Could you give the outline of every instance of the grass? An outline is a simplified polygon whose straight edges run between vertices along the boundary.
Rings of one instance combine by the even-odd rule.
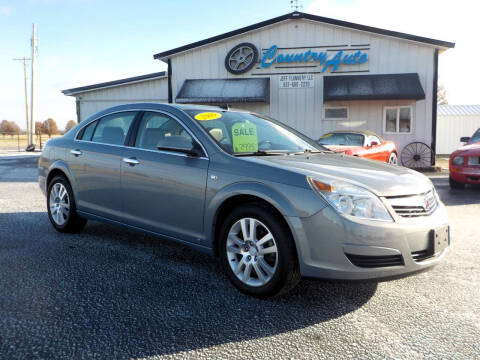
[[[0,151],[16,151],[20,150],[20,151],[25,149],[28,143],[27,136],[26,134],[21,134],[17,135],[17,134],[12,135],[8,134],[0,133]],[[41,135],[34,135],[34,142],[36,143],[36,147],[40,149],[40,142],[43,148],[44,143],[49,139],[48,135],[43,134]],[[51,138],[62,136],[59,134],[52,134]]]

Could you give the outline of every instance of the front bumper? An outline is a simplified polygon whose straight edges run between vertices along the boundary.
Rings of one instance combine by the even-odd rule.
[[[435,254],[431,253],[428,257],[418,255],[428,253],[432,245],[432,231],[448,226],[446,210],[443,204],[439,203],[437,209],[429,216],[413,218],[398,218],[392,223],[364,220],[350,220],[342,217],[329,207],[308,218],[290,218],[289,220],[294,229],[301,272],[302,276],[319,278],[352,280],[377,279],[395,277],[417,272],[430,268],[440,262],[448,251],[448,247]],[[378,267],[372,265],[371,259],[383,259],[402,259],[391,266],[384,262]]]
[[[480,167],[470,167],[450,166],[450,177],[455,181],[467,184],[480,184]]]

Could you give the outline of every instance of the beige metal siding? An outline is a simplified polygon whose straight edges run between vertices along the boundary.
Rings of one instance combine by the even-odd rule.
[[[313,138],[318,138],[323,132],[346,125],[346,123],[323,121],[323,77],[332,73],[328,70],[322,74],[315,74],[315,87],[303,89],[279,89],[279,75],[268,75],[279,70],[270,69],[266,71],[256,66],[245,74],[233,75],[226,71],[224,64],[225,56],[232,47],[242,42],[250,42],[256,45],[259,50],[275,44],[281,47],[313,46],[346,44],[351,45],[370,44],[369,61],[362,65],[349,66],[346,70],[365,69],[370,71],[364,74],[380,74],[413,72],[419,74],[420,80],[426,94],[426,100],[414,102],[371,101],[355,102],[350,101],[342,103],[350,106],[350,117],[349,122],[354,128],[371,129],[388,139],[396,141],[400,149],[411,141],[422,141],[431,144],[431,127],[434,47],[409,41],[359,31],[302,19],[290,20],[179,54],[172,57],[172,77],[173,99],[177,95],[185,79],[204,79],[253,77],[257,73],[265,73],[264,77],[270,77],[270,104],[235,104],[235,106],[263,113],[278,119]],[[414,106],[413,134],[391,135],[383,134],[383,106],[409,104]],[[280,69],[286,72],[307,73],[309,68]]]
[[[127,84],[101,89],[86,92],[75,96],[80,102],[80,120],[83,120],[96,113],[110,107],[122,104],[144,102],[167,102],[168,98],[167,89],[167,78],[160,78],[131,84]]]
[[[463,145],[460,141],[460,137],[466,136],[471,137],[476,130],[480,128],[480,115],[439,115],[437,118],[437,154],[449,154]]]

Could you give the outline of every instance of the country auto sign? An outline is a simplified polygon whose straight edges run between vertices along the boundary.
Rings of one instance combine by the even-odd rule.
[[[276,45],[272,45],[264,51],[260,58],[260,68],[267,69],[273,66],[289,67],[313,64],[318,65],[322,73],[329,69],[336,72],[341,65],[360,65],[368,62],[368,53],[363,50],[369,50],[369,48],[357,48],[344,46],[343,48],[335,49],[327,49],[319,47],[305,47],[281,48]],[[230,50],[225,59],[225,65],[227,70],[234,74],[239,74],[244,73],[251,69],[256,63],[259,56],[257,48],[252,43],[241,43]]]

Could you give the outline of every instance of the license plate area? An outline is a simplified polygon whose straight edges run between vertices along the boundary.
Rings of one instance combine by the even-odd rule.
[[[441,252],[447,247],[449,246],[450,242],[450,229],[448,225],[443,227],[432,230],[430,234],[431,234],[431,244],[433,251],[434,254],[437,254]]]

